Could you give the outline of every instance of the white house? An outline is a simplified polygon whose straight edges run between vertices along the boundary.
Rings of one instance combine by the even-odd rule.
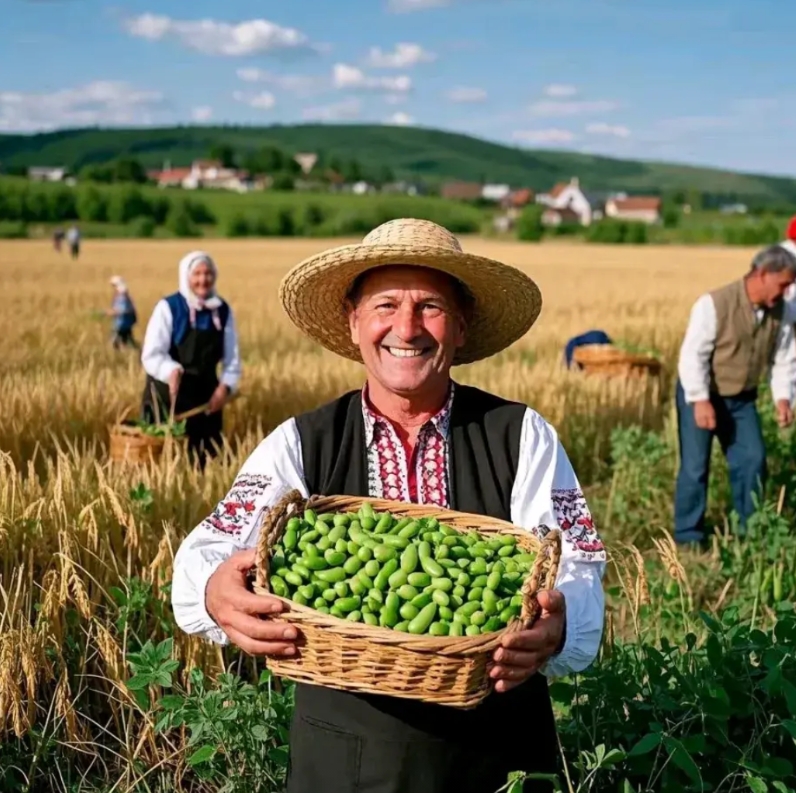
[[[66,178],[68,171],[67,167],[30,167],[27,172],[28,178],[33,181],[38,181],[61,182]]]
[[[549,193],[537,195],[536,202],[558,210],[569,209],[579,217],[581,225],[589,226],[593,220],[599,219],[601,215],[591,201],[580,187],[578,177],[573,177],[569,183],[558,183]]]
[[[649,224],[658,223],[661,219],[661,211],[662,201],[659,197],[632,196],[623,198],[612,197],[606,202],[605,213],[607,217],[632,221],[639,221]]]
[[[156,181],[160,187],[178,186],[184,189],[192,190],[200,188],[223,189],[238,192],[247,192],[262,186],[255,183],[246,172],[231,168],[226,168],[218,161],[210,161],[198,160],[193,162],[190,168],[170,168],[167,163],[164,170],[150,174],[150,178]]]
[[[481,197],[486,200],[497,202],[501,202],[511,193],[511,189],[510,185],[504,184],[483,184],[481,192]]]

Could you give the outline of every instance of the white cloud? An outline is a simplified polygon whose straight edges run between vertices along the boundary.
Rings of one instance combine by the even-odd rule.
[[[602,122],[588,124],[585,129],[587,133],[591,134],[606,135],[617,137],[626,138],[630,136],[630,131],[626,126],[618,125],[612,125]]]
[[[396,112],[386,120],[387,124],[402,126],[410,125],[414,123],[414,118],[408,114],[403,112]]]
[[[302,112],[303,118],[307,120],[328,121],[336,121],[356,118],[360,115],[361,105],[360,100],[354,97],[352,97],[340,102],[329,105],[312,107],[305,108]]]
[[[619,103],[610,100],[576,101],[543,100],[531,104],[529,109],[532,114],[537,116],[548,117],[579,115],[608,112],[619,108]]]
[[[451,101],[457,103],[464,103],[483,102],[487,97],[487,93],[484,89],[476,87],[466,87],[462,86],[453,89],[447,93],[447,98]]]
[[[512,134],[512,138],[516,141],[526,143],[550,143],[554,142],[559,143],[571,142],[576,138],[575,134],[568,130],[552,128],[551,129],[529,130],[520,130],[516,131]]]
[[[38,93],[0,92],[0,129],[7,131],[26,131],[49,130],[75,126],[151,124],[154,120],[153,114],[163,102],[164,96],[160,91],[142,90],[122,81],[96,81],[75,88],[65,89],[48,94]]]
[[[247,94],[241,91],[235,91],[232,97],[237,101],[246,104],[255,109],[270,109],[274,107],[275,103],[275,97],[269,92],[265,91],[254,94]]]
[[[197,122],[202,122],[210,120],[213,115],[213,109],[208,106],[199,106],[192,109],[192,119]]]
[[[279,74],[253,67],[247,67],[236,70],[238,78],[245,82],[254,83],[262,83],[272,85],[283,90],[298,94],[307,95],[327,87],[329,83],[328,77],[317,75]]]
[[[367,65],[373,68],[408,68],[424,62],[431,62],[436,59],[436,55],[427,51],[419,44],[409,43],[397,43],[392,53],[385,51],[378,47],[371,47],[366,61]]]
[[[391,105],[396,105],[404,103],[407,99],[406,94],[385,94],[384,99],[385,103]]]
[[[125,20],[125,29],[133,36],[156,42],[167,37],[174,37],[185,46],[208,55],[235,57],[268,52],[281,52],[317,49],[316,45],[312,45],[305,34],[294,28],[284,27],[264,19],[253,19],[234,24],[211,19],[191,20],[176,20],[167,16],[148,13]]]
[[[561,98],[570,97],[576,95],[577,91],[576,87],[568,84],[550,84],[543,89],[546,96],[557,98]]]
[[[347,89],[384,91],[390,93],[405,93],[411,90],[413,81],[406,75],[394,76],[384,76],[374,77],[366,75],[360,68],[339,63],[334,65],[333,76],[333,82],[336,88]]]

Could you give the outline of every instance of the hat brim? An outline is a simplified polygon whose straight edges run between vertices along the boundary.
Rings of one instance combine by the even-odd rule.
[[[281,282],[279,296],[284,309],[294,324],[308,336],[329,350],[345,358],[362,362],[360,350],[351,340],[348,318],[345,309],[345,298],[354,280],[368,270],[391,265],[426,267],[441,271],[461,281],[474,297],[474,311],[467,327],[464,344],[456,353],[452,364],[461,365],[487,358],[501,351],[522,337],[538,318],[542,305],[541,293],[535,282],[519,269],[486,257],[440,247],[396,244],[375,245],[357,244],[338,247],[307,258],[292,269]]]

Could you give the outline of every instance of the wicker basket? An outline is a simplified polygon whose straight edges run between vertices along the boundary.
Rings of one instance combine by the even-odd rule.
[[[506,522],[483,516],[442,509],[434,506],[367,498],[333,496],[304,499],[298,491],[291,491],[264,515],[258,544],[253,588],[256,594],[275,596],[289,607],[289,611],[281,613],[278,619],[295,625],[300,633],[297,658],[269,658],[267,664],[274,674],[300,682],[355,692],[392,696],[466,709],[478,705],[492,690],[492,681],[488,675],[488,665],[505,632],[518,630],[531,625],[540,613],[536,592],[554,587],[561,551],[560,531],[552,530],[542,541],[529,532]],[[462,532],[473,529],[485,535],[507,533],[515,536],[520,547],[538,555],[522,587],[523,601],[520,617],[502,631],[475,636],[455,637],[422,636],[340,619],[275,595],[268,589],[268,569],[273,546],[281,537],[288,519],[309,507],[320,513],[357,511],[366,500],[377,511],[389,511],[396,516],[433,517]]]
[[[661,370],[661,362],[654,357],[627,352],[611,345],[586,345],[576,348],[573,354],[573,361],[581,367],[586,374],[597,374],[609,376],[635,377],[658,376]]]
[[[110,427],[109,457],[112,462],[146,463],[159,461],[163,454],[164,450],[168,444],[182,443],[186,440],[184,436],[155,436],[145,433],[130,420],[124,420],[131,410],[127,409],[122,414],[114,425]]]

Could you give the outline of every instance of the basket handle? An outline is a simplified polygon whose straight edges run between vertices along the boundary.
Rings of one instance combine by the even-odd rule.
[[[281,537],[288,520],[295,515],[303,512],[307,505],[307,501],[299,490],[295,489],[286,493],[269,509],[265,511],[260,527],[260,533],[257,543],[255,559],[256,577],[256,585],[261,588],[267,589],[268,584],[269,550]]]
[[[554,586],[558,571],[561,555],[561,532],[555,529],[549,532],[542,541],[541,548],[535,560],[530,574],[526,579],[521,590],[523,597],[520,617],[526,630],[528,629],[538,616],[540,610],[536,594],[543,589],[549,589]],[[543,581],[541,580],[545,561],[549,555],[549,564]]]

